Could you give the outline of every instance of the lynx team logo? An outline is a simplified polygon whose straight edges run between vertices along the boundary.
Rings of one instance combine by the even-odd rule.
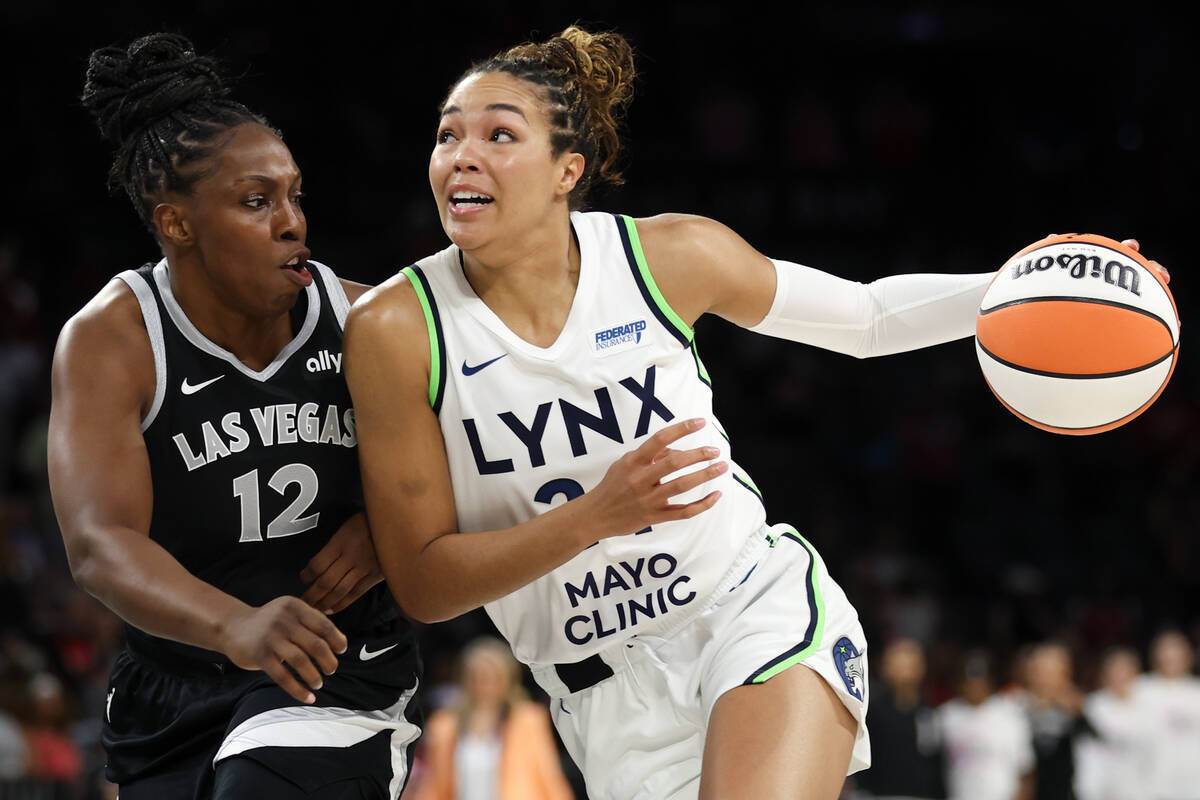
[[[867,679],[863,655],[847,637],[841,637],[833,647],[833,657],[836,665],[849,693],[861,702],[865,695]]]

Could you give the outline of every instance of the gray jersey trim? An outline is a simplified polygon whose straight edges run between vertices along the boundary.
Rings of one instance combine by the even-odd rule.
[[[133,291],[140,307],[149,338],[154,360],[156,385],[151,407],[141,423],[141,432],[145,432],[153,422],[162,405],[165,396],[167,376],[165,346],[162,325],[157,303],[151,288],[143,277],[133,270],[127,270],[116,275]]]
[[[320,314],[320,294],[314,282],[306,288],[308,303],[307,313],[300,331],[284,349],[261,371],[252,370],[231,353],[215,344],[201,333],[188,318],[174,297],[171,287],[167,263],[165,258],[154,267],[153,274],[167,314],[183,336],[197,348],[228,363],[247,377],[262,382],[269,380],[282,366],[288,358],[307,342],[315,328]]]
[[[332,270],[325,265],[314,261],[308,261],[310,267],[315,266],[325,286],[332,310],[338,322],[340,329],[344,330],[346,318],[351,305],[345,292],[344,286]]]

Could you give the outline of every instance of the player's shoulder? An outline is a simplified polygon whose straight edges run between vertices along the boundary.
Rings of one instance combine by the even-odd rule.
[[[59,334],[56,353],[63,352],[111,350],[115,348],[123,352],[150,350],[140,304],[134,292],[122,278],[114,277],[78,311],[67,320]]]
[[[82,397],[113,399],[126,398],[145,407],[155,384],[154,353],[137,296],[121,278],[112,278],[102,289],[65,323],[58,337],[52,363],[54,391]]]
[[[391,336],[422,331],[427,327],[422,305],[413,284],[403,272],[399,272],[377,285],[364,290],[353,302],[346,321],[347,335],[358,331],[367,336],[384,335]]]
[[[740,262],[747,245],[734,231],[719,221],[703,216],[679,213],[665,213],[654,216],[634,219],[648,265],[655,271],[677,268],[694,278],[708,268],[717,269]]]
[[[705,216],[683,213],[669,212],[652,216],[635,218],[634,222],[640,239],[646,244],[688,249],[700,247],[731,232],[728,227],[717,221]]]

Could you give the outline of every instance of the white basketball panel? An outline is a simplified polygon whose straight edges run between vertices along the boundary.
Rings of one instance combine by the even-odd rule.
[[[1114,377],[1083,379],[1061,378],[1035,374],[1012,368],[993,359],[976,343],[977,355],[985,378],[998,396],[1019,413],[1042,424],[1060,428],[1082,429],[1106,425],[1128,416],[1153,398],[1170,374],[1174,356],[1136,373]]]

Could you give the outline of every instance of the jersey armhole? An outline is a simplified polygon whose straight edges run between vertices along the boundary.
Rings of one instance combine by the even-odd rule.
[[[155,371],[155,389],[152,405],[141,423],[141,430],[144,434],[156,417],[162,405],[166,390],[166,368],[165,345],[161,320],[156,299],[151,288],[145,279],[134,270],[126,270],[117,275],[133,292],[139,304],[152,349]]]
[[[325,288],[325,293],[329,300],[331,308],[338,322],[340,329],[344,330],[346,318],[350,307],[350,303],[341,282],[331,268],[318,262],[310,261],[310,266],[315,266],[320,275]]]
[[[698,353],[693,328],[686,323],[669,304],[659,289],[647,264],[634,219],[625,215],[615,215],[623,247],[636,284],[647,305],[658,320],[686,349],[690,349],[696,364],[698,378],[711,388],[711,379]]]
[[[624,215],[617,215],[618,228],[629,265],[639,289],[648,306],[668,331],[686,347],[690,346],[694,336],[694,331],[673,309],[662,294],[654,279],[646,261],[635,222],[631,217]]]
[[[435,415],[439,414],[445,387],[446,365],[444,338],[437,306],[426,277],[419,267],[413,265],[400,270],[413,287],[423,312],[427,327],[430,352],[430,368],[429,401]]]

